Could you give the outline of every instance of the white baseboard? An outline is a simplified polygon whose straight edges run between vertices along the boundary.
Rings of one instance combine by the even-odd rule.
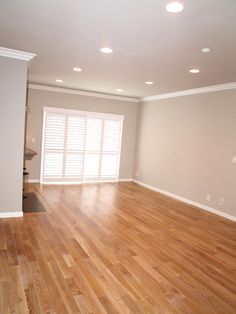
[[[131,182],[135,181],[131,178],[122,178],[117,181],[121,182]]]
[[[116,183],[120,181],[116,180],[113,180],[99,181],[96,180],[92,181],[71,181],[55,182],[57,181],[53,182],[54,181],[50,182],[41,182],[41,184],[46,185],[80,185],[87,184],[104,183]]]
[[[28,183],[38,183],[41,181],[38,179],[26,179],[25,182]]]
[[[236,217],[226,213],[213,208],[207,206],[196,202],[185,198],[171,193],[161,189],[155,187],[142,182],[137,180],[133,180],[133,182],[152,190],[160,193],[165,195],[183,202],[193,206],[204,210],[220,216],[236,222]]]
[[[116,180],[96,181],[82,181],[84,182],[78,181],[58,182],[45,182],[41,184],[44,184],[63,185],[84,184],[82,183],[98,183],[121,182],[133,182],[133,179],[131,178],[124,178]],[[38,179],[28,179],[24,181],[27,183],[40,183],[40,180]]]
[[[19,217],[23,217],[23,212],[21,211],[18,211],[14,212],[0,212],[0,218],[10,218]]]

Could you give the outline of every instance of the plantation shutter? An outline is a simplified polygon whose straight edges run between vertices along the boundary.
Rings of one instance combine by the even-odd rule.
[[[94,181],[108,181],[117,180],[119,173],[120,149],[123,120],[123,116],[110,115],[51,108],[44,108],[44,115],[43,142],[42,148],[41,171],[41,182],[62,183]]]
[[[47,113],[45,123],[45,132],[44,142],[45,144],[44,148],[43,165],[43,175],[44,181],[51,181],[49,180],[56,181],[61,180],[63,175],[64,154],[65,138],[65,125],[66,119],[64,115],[59,114]]]
[[[104,178],[111,178],[115,176],[118,170],[119,160],[120,154],[119,150],[120,150],[121,125],[120,121],[119,121],[112,119],[105,119],[104,121],[103,138],[103,142],[101,154],[101,176]]]
[[[67,140],[65,150],[65,165],[64,178],[70,180],[74,180],[78,181],[83,179],[83,175],[84,153],[85,141],[86,121],[85,117],[75,116],[68,116],[67,123]]]

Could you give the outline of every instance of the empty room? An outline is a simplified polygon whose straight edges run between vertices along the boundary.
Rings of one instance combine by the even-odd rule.
[[[0,0],[0,298],[0,314],[88,313],[92,314],[221,313],[236,313],[236,0],[230,0],[30,0]]]

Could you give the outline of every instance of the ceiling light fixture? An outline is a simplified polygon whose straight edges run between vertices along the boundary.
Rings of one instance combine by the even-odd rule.
[[[145,84],[149,85],[153,85],[154,83],[151,81],[146,81]]]
[[[210,48],[203,48],[201,49],[202,53],[209,53],[210,52]]]
[[[183,11],[184,7],[184,6],[181,2],[177,1],[173,1],[169,2],[166,6],[166,10],[171,13],[178,13],[182,11]]]
[[[200,70],[198,69],[192,69],[188,71],[191,72],[189,73],[196,74],[200,72]]]
[[[73,71],[77,72],[81,72],[83,70],[80,68],[75,67],[74,66]]]
[[[123,92],[123,89],[119,88],[118,90],[117,88],[117,92]]]
[[[65,82],[61,79],[56,79],[56,82],[58,83],[62,83]]]
[[[103,53],[104,53],[108,54],[113,52],[113,50],[112,49],[107,47],[104,47],[99,50]]]

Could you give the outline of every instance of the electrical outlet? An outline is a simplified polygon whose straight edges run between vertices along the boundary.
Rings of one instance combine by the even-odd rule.
[[[210,194],[206,194],[206,199],[207,201],[211,201],[211,195]]]
[[[218,204],[222,206],[224,203],[224,198],[221,198],[218,203],[220,203]]]

